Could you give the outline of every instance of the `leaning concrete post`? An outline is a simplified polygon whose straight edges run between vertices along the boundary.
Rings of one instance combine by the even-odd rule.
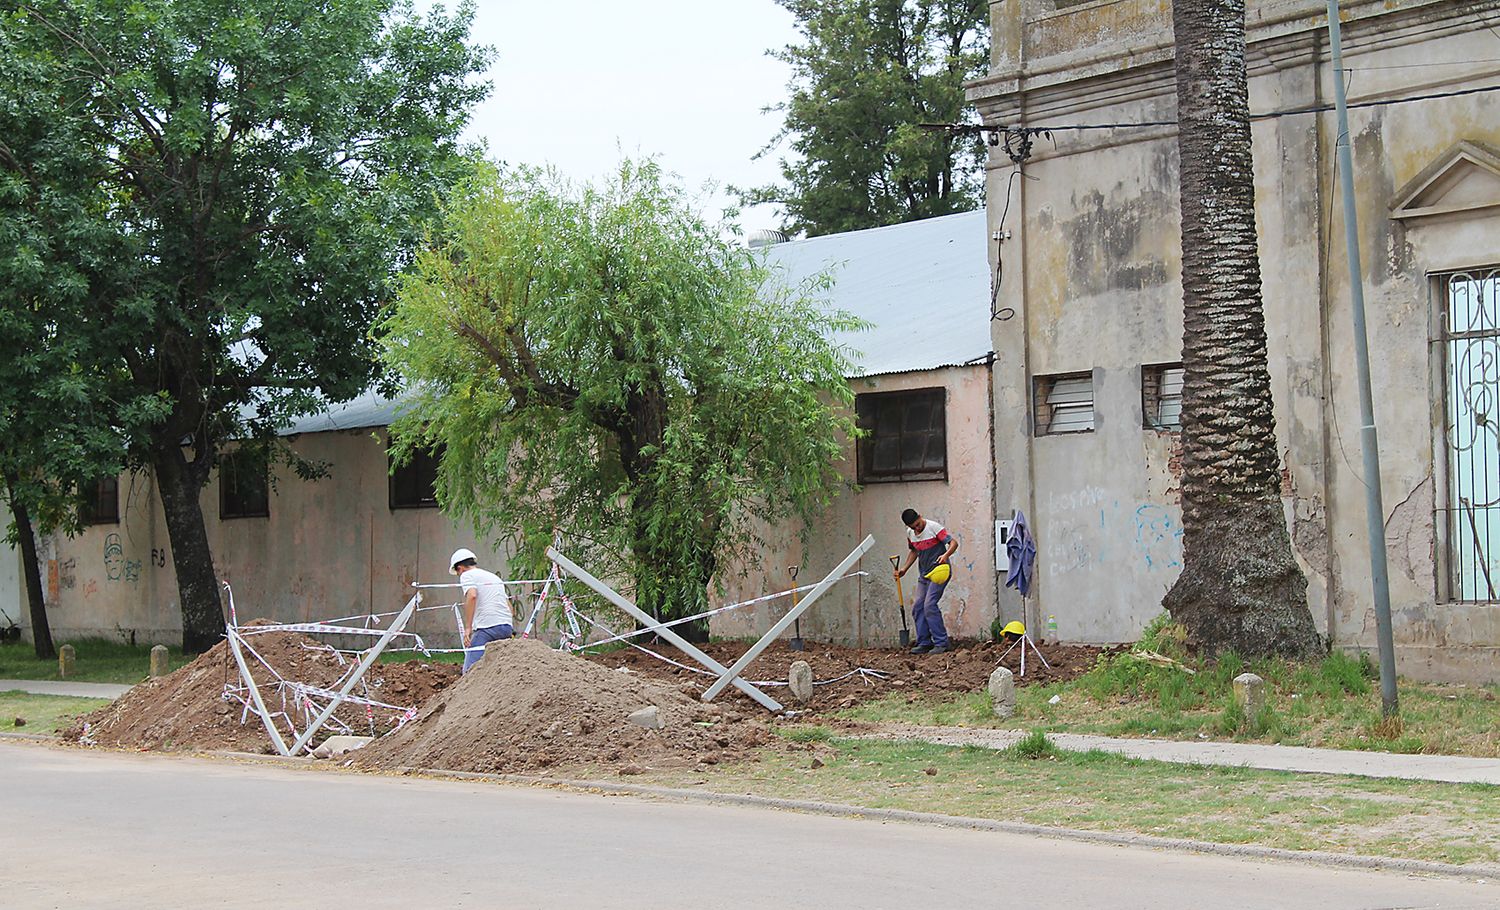
[[[158,644],[151,649],[150,656],[150,665],[149,676],[154,677],[163,676],[170,672],[169,651],[166,645]]]
[[[66,678],[74,675],[76,671],[76,651],[73,645],[69,644],[65,644],[59,650],[59,673],[61,677]]]
[[[808,702],[812,697],[814,691],[812,670],[809,663],[798,659],[790,665],[788,678],[789,690],[794,699],[802,703]]]
[[[1246,672],[1233,679],[1234,698],[1244,711],[1245,722],[1250,725],[1260,713],[1265,703],[1264,679],[1255,674]]]
[[[996,669],[989,678],[988,689],[992,699],[992,706],[996,715],[1001,718],[1009,718],[1015,713],[1016,695],[1014,680],[1014,675],[1010,669],[1002,666]]]

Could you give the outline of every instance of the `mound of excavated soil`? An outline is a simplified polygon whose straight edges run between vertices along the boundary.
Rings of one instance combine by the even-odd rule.
[[[468,674],[431,700],[409,724],[355,754],[357,765],[388,769],[406,767],[485,772],[535,771],[558,765],[605,762],[619,765],[623,774],[645,768],[711,764],[743,757],[772,738],[763,718],[691,698],[676,686],[653,681],[633,672],[621,672],[552,648],[532,639],[495,642]],[[647,729],[628,720],[630,713],[654,705],[666,723],[663,729]]]
[[[238,682],[239,676],[227,642],[221,642],[195,660],[166,676],[138,684],[115,702],[76,721],[63,735],[75,741],[83,737],[86,723],[89,741],[102,745],[153,750],[227,750],[271,753],[275,750],[259,718],[250,712],[241,723],[242,705],[222,699],[225,682]],[[277,632],[249,636],[250,644],[285,679],[328,688],[347,670],[336,655],[301,633]],[[365,675],[371,699],[399,706],[420,706],[458,677],[457,666],[412,662],[374,665]],[[247,654],[253,676],[272,712],[282,709],[270,672]],[[336,714],[359,734],[369,734],[370,722],[363,705],[345,705]],[[394,711],[378,709],[372,712],[377,733],[391,729],[399,718]],[[315,738],[318,742],[337,730],[326,727]],[[290,744],[288,727],[280,728]],[[354,695],[364,694],[357,686]]]

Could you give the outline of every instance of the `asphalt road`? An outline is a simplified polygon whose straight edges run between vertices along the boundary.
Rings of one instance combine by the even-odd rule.
[[[1500,886],[1036,839],[1015,835],[475,783],[359,775],[213,760],[82,751],[0,742],[0,908],[382,908],[819,908],[1028,908],[1353,910],[1500,907]]]

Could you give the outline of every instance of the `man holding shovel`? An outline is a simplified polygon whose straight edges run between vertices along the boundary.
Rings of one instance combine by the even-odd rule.
[[[896,578],[902,578],[914,562],[918,562],[921,574],[912,608],[913,623],[916,629],[917,643],[911,650],[912,654],[943,653],[948,650],[949,642],[941,612],[938,605],[951,573],[949,561],[959,544],[940,523],[923,517],[913,509],[908,508],[902,514],[902,522],[907,526],[909,550],[903,564],[894,570]]]

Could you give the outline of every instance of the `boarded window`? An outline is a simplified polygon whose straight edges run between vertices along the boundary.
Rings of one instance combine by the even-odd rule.
[[[85,495],[80,511],[80,518],[83,524],[89,525],[118,523],[120,519],[119,502],[118,477],[110,476],[99,479],[85,490]]]
[[[1091,372],[1034,377],[1035,431],[1037,436],[1087,432],[1094,430],[1094,400]]]
[[[1181,431],[1182,394],[1184,378],[1184,371],[1182,364],[1168,364],[1146,365],[1142,367],[1142,392],[1144,423],[1145,428],[1171,432]]]
[[[857,444],[857,478],[859,483],[947,479],[946,436],[946,394],[944,388],[926,388],[906,391],[861,394],[856,396],[856,413],[859,426],[867,433]]]
[[[255,453],[245,452],[232,452],[220,456],[219,467],[220,519],[269,517],[269,487],[266,461]]]
[[[394,509],[419,508],[433,508],[438,505],[435,491],[440,455],[427,450],[417,450],[405,464],[392,467],[389,484],[389,508]]]
[[[1444,364],[1446,496],[1438,501],[1438,526],[1444,536],[1448,600],[1458,601],[1496,601],[1500,577],[1500,459],[1500,268],[1441,276],[1440,300],[1443,306],[1442,341]]]

